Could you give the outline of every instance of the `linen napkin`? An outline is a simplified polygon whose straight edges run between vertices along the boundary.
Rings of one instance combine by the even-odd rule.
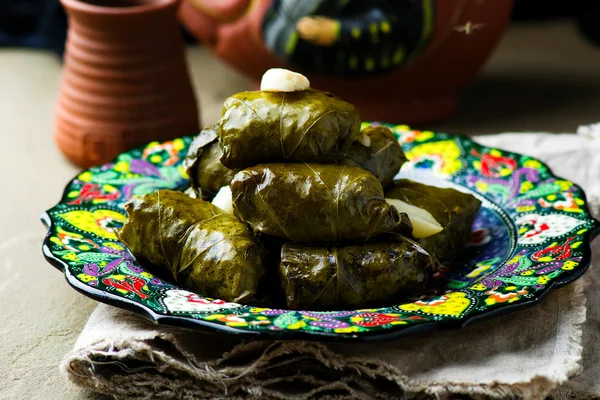
[[[88,389],[118,398],[192,398],[357,399],[415,397],[445,398],[459,393],[475,398],[499,398],[516,397],[538,399],[600,396],[600,349],[596,343],[600,326],[600,267],[592,266],[583,279],[558,290],[534,307],[457,330],[440,332],[380,343],[325,343],[290,341],[243,341],[236,337],[222,334],[210,335],[191,330],[156,325],[132,313],[101,304],[94,311],[71,352],[62,360],[61,371],[73,382]],[[600,202],[600,185],[597,185],[600,163],[593,155],[600,150],[600,140],[594,140],[594,126],[580,129],[579,135],[523,134],[505,134],[475,138],[482,144],[533,155],[545,161],[557,175],[573,180],[586,189],[592,211],[597,213]],[[600,260],[600,246],[594,245],[594,260]],[[586,296],[590,312],[586,322]]]

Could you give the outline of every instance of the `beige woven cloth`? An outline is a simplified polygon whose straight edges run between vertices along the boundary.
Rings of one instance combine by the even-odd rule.
[[[228,335],[206,335],[190,330],[155,325],[134,314],[105,305],[99,305],[90,318],[73,349],[63,360],[61,371],[73,382],[94,391],[120,398],[206,398],[355,399],[418,397],[444,398],[454,394],[464,394],[476,398],[501,398],[514,397],[540,399],[550,396],[554,398],[591,398],[600,396],[600,347],[597,343],[600,335],[600,264],[590,269],[583,279],[556,291],[535,307],[457,330],[434,333],[388,342],[363,344],[345,343],[287,342],[245,342]],[[600,159],[591,156],[600,151],[600,141],[593,138],[593,130],[582,129],[580,135],[506,134],[476,138],[483,144],[534,155],[548,163],[555,173],[583,185],[594,210],[600,203]],[[600,260],[600,241],[595,244],[595,260]],[[586,322],[586,296],[589,309]]]

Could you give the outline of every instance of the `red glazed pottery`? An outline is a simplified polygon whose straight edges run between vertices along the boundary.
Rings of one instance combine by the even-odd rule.
[[[69,15],[69,25],[62,82],[56,111],[55,138],[61,150],[68,159],[82,167],[106,163],[125,150],[155,140],[165,140],[198,133],[199,127],[199,114],[186,63],[183,40],[177,18],[179,0],[60,0]]]
[[[299,71],[308,76],[313,87],[330,91],[357,106],[364,120],[383,120],[389,122],[415,124],[429,122],[450,116],[456,108],[460,89],[476,75],[500,38],[509,20],[513,0],[424,0],[420,2],[403,0],[407,8],[417,4],[428,11],[418,15],[429,15],[430,34],[410,60],[385,73],[354,76],[315,73],[284,61],[286,57],[276,56],[267,45],[265,23],[273,13],[273,5],[276,1],[282,9],[286,0],[184,0],[179,12],[180,18],[190,31],[223,60],[258,81],[267,68],[282,67]],[[288,8],[294,11],[310,1],[322,9],[343,9],[344,5],[363,9],[367,17],[378,12],[377,8],[396,7],[402,0],[361,1],[355,0],[298,0],[287,2]],[[364,32],[382,35],[390,30],[384,19],[380,30],[371,23]],[[282,23],[284,31],[296,22],[291,16],[288,24]],[[412,21],[407,19],[397,25],[398,30]],[[341,15],[338,20],[343,23],[345,16]]]

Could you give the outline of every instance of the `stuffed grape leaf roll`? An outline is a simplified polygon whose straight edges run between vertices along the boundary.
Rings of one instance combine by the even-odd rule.
[[[190,198],[182,192],[167,190],[160,190],[153,193],[133,198],[125,207],[129,217],[117,236],[141,262],[147,261],[159,272],[170,275],[176,282],[203,295],[233,302],[251,300],[257,291],[259,283],[265,272],[263,265],[264,251],[246,226],[234,217],[225,213],[217,207],[203,200]]]
[[[419,240],[423,247],[434,254],[441,260],[447,260],[453,258],[465,246],[470,242],[472,225],[482,203],[472,195],[449,188],[440,188],[426,185],[409,180],[404,179],[395,181],[385,194],[387,198],[398,199],[410,204],[427,210],[441,225],[444,229],[439,233]]]
[[[320,162],[327,163],[334,163],[359,167],[369,171],[374,174],[384,187],[389,185],[407,159],[398,142],[389,128],[381,126],[377,127],[367,127],[361,131],[361,135],[369,140],[369,145],[363,145],[360,140],[355,141],[345,153],[332,153]],[[202,130],[192,143],[184,164],[196,197],[200,197],[206,200],[211,200],[221,188],[228,185],[239,170],[233,170],[226,167],[221,163],[222,152],[218,142],[218,125],[213,125]]]
[[[337,159],[337,163],[360,167],[373,173],[381,183],[384,188],[390,184],[398,173],[407,159],[400,145],[392,132],[388,127],[380,126],[372,126],[366,128],[361,131],[362,140],[356,141],[352,145],[344,154],[339,155],[333,154],[332,158]],[[363,144],[365,138],[367,141],[368,145]]]
[[[221,161],[225,166],[232,169],[249,167],[261,163],[281,161],[319,161],[331,153],[346,151],[359,135],[361,121],[357,110],[350,104],[326,92],[314,90],[307,90],[298,92],[285,93],[263,92],[258,91],[237,93],[225,100],[221,119],[219,123],[219,140],[223,154]]]
[[[384,233],[409,233],[413,230],[407,216],[385,202],[381,184],[373,174],[360,168],[348,166],[300,163],[294,164],[279,164],[275,163],[258,165],[241,171],[236,175],[231,183],[234,213],[240,220],[249,224],[255,231],[288,239],[294,242],[317,243],[339,243],[343,241],[364,241]]]
[[[222,152],[217,138],[218,127],[215,124],[202,130],[198,136],[193,141],[183,165],[186,170],[189,177],[191,186],[201,198],[208,200],[212,199],[218,192],[220,188],[229,184],[238,170],[232,170],[224,166],[221,162]]]
[[[345,307],[351,308],[389,305],[421,292],[427,280],[429,273],[435,271],[437,263],[433,257],[415,242],[399,235],[394,235],[395,240],[388,243],[370,243],[346,245],[337,247],[318,247],[288,243],[282,246],[279,274],[287,305],[293,309],[331,309]]]

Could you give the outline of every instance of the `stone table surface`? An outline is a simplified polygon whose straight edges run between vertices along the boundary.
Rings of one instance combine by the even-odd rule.
[[[64,354],[69,351],[96,303],[71,289],[59,272],[44,261],[40,250],[45,231],[39,219],[41,213],[58,201],[65,185],[79,170],[63,159],[52,139],[53,110],[59,86],[61,65],[54,55],[42,52],[0,48],[0,147],[3,151],[0,161],[2,175],[0,203],[4,211],[0,217],[0,350],[0,399],[97,399],[101,397],[83,392],[60,376],[58,366]],[[573,132],[579,125],[600,121],[600,48],[594,48],[579,37],[571,24],[562,22],[512,26],[482,73],[464,92],[461,108],[453,119],[426,128],[471,134],[510,131],[534,131]],[[201,48],[192,48],[189,52],[191,70],[201,105],[204,124],[218,119],[223,99],[233,92],[249,89],[250,82],[225,66]]]

